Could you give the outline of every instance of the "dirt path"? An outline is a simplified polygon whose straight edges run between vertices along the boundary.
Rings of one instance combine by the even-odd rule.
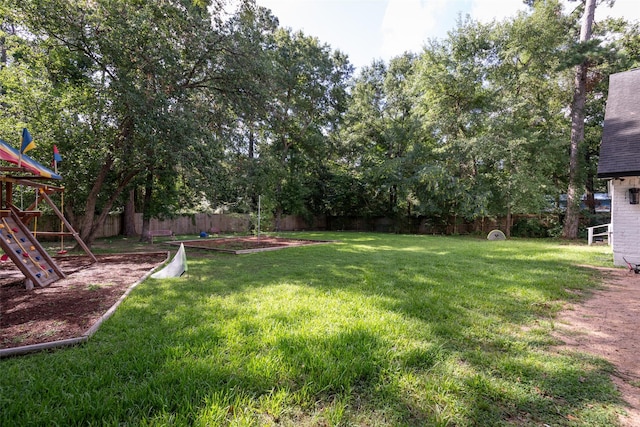
[[[622,426],[640,426],[640,329],[638,325],[640,318],[640,276],[624,269],[611,269],[599,268],[602,274],[604,289],[595,291],[591,297],[582,303],[569,305],[558,317],[558,337],[565,343],[559,349],[576,351],[600,356],[613,364],[616,370],[612,378],[627,405],[627,416],[621,417]]]

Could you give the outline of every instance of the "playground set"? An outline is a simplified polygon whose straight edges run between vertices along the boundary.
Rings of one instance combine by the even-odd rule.
[[[18,166],[0,166],[0,247],[4,252],[0,260],[5,261],[10,259],[25,276],[25,285],[29,290],[35,285],[43,287],[65,277],[63,272],[37,239],[37,236],[60,236],[62,243],[65,236],[72,236],[93,262],[97,262],[96,258],[49,196],[54,193],[64,194],[64,187],[52,185],[50,181],[58,181],[63,178],[57,173],[45,167],[25,154],[25,149],[17,150],[4,141],[0,139],[0,159]],[[37,209],[40,200],[44,201],[60,220],[60,231],[37,231],[37,219],[43,213]],[[24,210],[17,207],[13,202],[14,188],[20,186],[35,190],[35,201]],[[34,223],[32,231],[29,227],[30,222]],[[25,129],[23,133],[23,149],[24,141]]]

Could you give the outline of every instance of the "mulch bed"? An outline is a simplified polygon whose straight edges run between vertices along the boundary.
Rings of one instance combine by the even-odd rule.
[[[167,260],[167,252],[148,253],[105,255],[97,255],[98,262],[93,264],[88,256],[73,256],[57,257],[56,262],[67,277],[53,283],[46,287],[35,287],[31,290],[25,290],[23,274],[10,262],[0,263],[0,349],[17,347],[79,337],[84,333],[120,298],[129,287],[140,279],[152,269]]]
[[[171,242],[171,244],[176,245],[184,244],[185,247],[190,247],[237,254],[243,254],[271,250],[276,250],[290,247],[315,244],[332,243],[328,241],[280,238],[269,236],[250,236],[246,237],[218,238],[208,238],[178,242]]]

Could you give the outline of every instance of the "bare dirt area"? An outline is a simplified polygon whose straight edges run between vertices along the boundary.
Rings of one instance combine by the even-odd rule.
[[[568,306],[558,317],[558,337],[564,344],[558,348],[563,351],[574,351],[591,354],[604,358],[614,365],[615,371],[612,378],[627,405],[627,415],[620,418],[623,426],[640,426],[640,329],[638,325],[640,318],[640,275],[625,269],[599,268],[603,281],[603,289],[595,291],[586,301]]]
[[[164,252],[108,255],[97,255],[98,262],[93,264],[88,256],[68,256],[56,258],[56,262],[67,277],[44,287],[36,287],[31,290],[26,290],[24,284],[24,275],[10,262],[0,263],[0,349],[17,347],[79,337],[89,329],[124,293],[128,287],[135,283],[151,270],[166,260],[168,252]]]
[[[276,250],[289,247],[316,244],[331,243],[327,241],[282,238],[270,236],[248,236],[246,237],[218,238],[207,238],[196,240],[191,240],[180,242],[172,242],[173,245],[183,243],[185,247],[197,248],[237,254],[243,254],[269,250]]]

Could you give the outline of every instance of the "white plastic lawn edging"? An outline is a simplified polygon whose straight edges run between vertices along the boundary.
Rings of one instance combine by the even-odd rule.
[[[55,348],[75,345],[87,341],[89,337],[84,335],[80,337],[61,340],[43,343],[28,345],[17,347],[4,349],[0,349],[0,358],[2,358],[36,352]]]
[[[167,258],[159,265],[155,267],[148,272],[140,279],[130,286],[120,298],[111,306],[109,310],[108,310],[82,335],[88,338],[95,334],[95,333],[104,321],[111,317],[117,308],[131,292],[137,286],[152,275],[155,271],[162,267],[170,258],[170,252],[167,252]]]
[[[167,252],[167,258],[160,264],[153,268],[137,281],[127,288],[123,295],[86,331],[79,337],[43,343],[27,345],[23,346],[4,349],[0,349],[0,359],[2,358],[20,355],[51,349],[75,345],[86,342],[89,338],[95,334],[104,321],[111,317],[117,308],[131,292],[137,286],[151,276],[154,272],[162,267],[170,258],[170,252]]]
[[[175,278],[182,276],[188,269],[187,265],[187,261],[185,249],[183,243],[181,243],[179,249],[175,255],[172,261],[167,264],[161,269],[149,276],[154,279]]]

